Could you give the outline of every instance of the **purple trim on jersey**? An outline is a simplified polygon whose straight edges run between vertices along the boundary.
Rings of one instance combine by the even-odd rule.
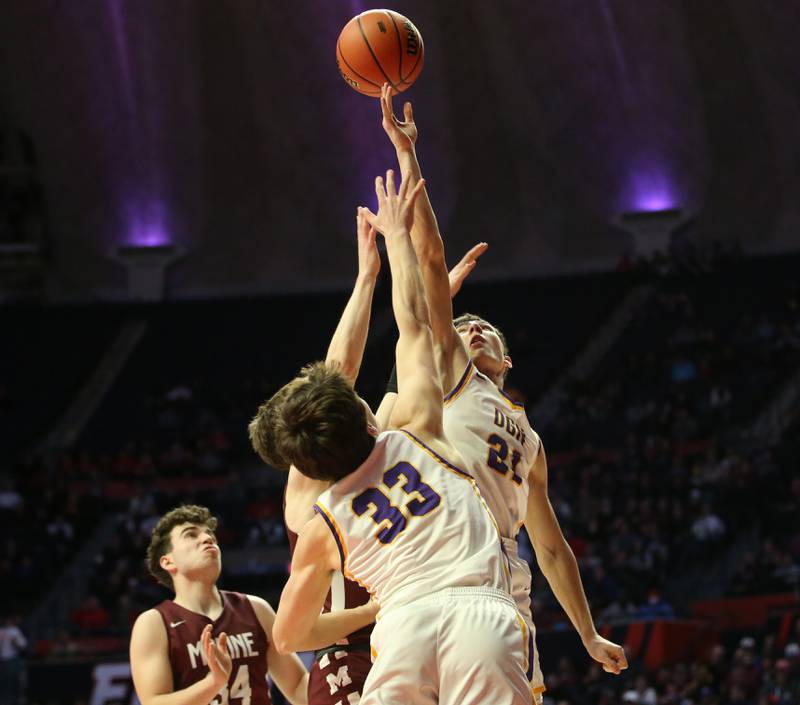
[[[497,387],[498,392],[507,400],[516,407],[520,409],[524,409],[524,405],[519,403],[511,397],[501,388]]]
[[[534,669],[534,656],[535,658],[533,635],[532,631],[528,627],[528,668],[526,673],[528,682],[532,681]]]
[[[401,431],[412,439],[417,444],[422,447],[435,457],[438,461],[457,473],[469,479],[474,479],[470,474],[459,468],[454,465],[441,456],[410,432],[408,430],[402,429]]]
[[[325,510],[322,509],[320,505],[314,503],[313,508],[323,519],[328,526],[336,543],[339,552],[341,563],[341,570],[343,574],[345,570],[345,555],[343,547],[339,538],[338,532],[328,516]]]
[[[462,376],[459,381],[453,389],[445,396],[443,401],[446,402],[455,394],[459,391],[460,388],[464,385],[466,381],[473,364],[470,360]]]
[[[505,560],[509,578],[512,574],[512,572],[510,560],[501,536],[500,539],[500,543],[501,551]],[[499,534],[499,529],[498,532]]]

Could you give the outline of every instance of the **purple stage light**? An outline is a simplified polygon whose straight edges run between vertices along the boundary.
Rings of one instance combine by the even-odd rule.
[[[172,242],[166,222],[165,211],[163,204],[159,202],[151,202],[145,208],[136,203],[131,204],[127,209],[127,231],[126,244],[133,246],[146,247],[154,247],[168,245]]]
[[[651,166],[643,168],[638,168],[631,176],[628,189],[624,199],[624,210],[650,212],[668,210],[679,205],[680,199],[674,186],[666,176],[661,168]]]

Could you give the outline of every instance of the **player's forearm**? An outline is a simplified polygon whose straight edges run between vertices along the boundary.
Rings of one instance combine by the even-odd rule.
[[[293,689],[289,692],[285,692],[283,693],[287,700],[293,705],[308,705],[308,688],[309,674],[307,671],[298,681]]]
[[[430,326],[430,319],[420,270],[408,231],[399,231],[385,238],[392,276],[392,302],[396,320],[400,333],[418,334],[421,327]]]
[[[141,705],[207,705],[221,689],[223,686],[219,685],[215,685],[210,673],[201,680],[186,688],[170,693],[145,697],[139,696]]]
[[[422,265],[432,260],[441,261],[442,266],[446,269],[444,257],[444,248],[435,214],[426,189],[422,189],[415,203],[414,214],[414,222],[411,233],[413,245]],[[421,179],[421,169],[415,152],[413,148],[397,150],[397,158],[403,180],[408,179],[412,187]]]
[[[358,375],[363,357],[368,331],[372,303],[376,280],[373,276],[359,274],[350,297],[331,340],[326,357],[326,362],[330,363],[335,362],[340,366],[342,374],[353,384]]]
[[[554,594],[569,618],[584,643],[597,634],[584,590],[577,562],[573,552],[566,541],[562,539],[562,544],[553,550],[545,551],[546,557],[540,557],[541,549],[537,553],[537,561]]]
[[[356,631],[374,622],[374,612],[369,603],[365,605],[350,609],[326,613],[319,615],[310,630],[293,644],[293,651],[304,651],[321,649],[332,645]]]

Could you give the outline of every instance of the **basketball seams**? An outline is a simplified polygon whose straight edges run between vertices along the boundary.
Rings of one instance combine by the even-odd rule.
[[[401,35],[395,19],[391,11],[385,11],[391,20],[394,27],[398,42],[398,75],[400,83],[405,83],[402,70],[403,58],[403,48]]]
[[[398,93],[404,91],[416,81],[424,65],[424,47],[421,36],[413,23],[402,15],[389,9],[363,11],[351,19],[342,30],[335,46],[340,72],[347,83],[357,92],[373,97],[380,95],[381,86],[387,83]],[[412,45],[419,47],[414,53],[415,63],[406,71],[406,61],[412,58],[410,51]],[[392,79],[387,69],[390,64],[397,66],[397,74]],[[390,21],[394,29],[395,39],[391,39],[391,30],[388,26]],[[399,55],[396,59],[391,55],[396,51]]]
[[[341,49],[340,42],[337,40],[336,50],[338,55],[348,69],[352,74],[370,85],[375,86],[378,91],[375,95],[380,93],[381,86],[368,79],[358,72],[350,65]],[[368,95],[373,95],[370,93],[364,93]]]
[[[416,34],[419,45],[419,49],[415,64],[414,65],[409,72],[406,77],[407,78],[413,75],[424,56],[424,47],[422,38],[419,32],[410,20],[408,20],[414,29]],[[390,15],[394,15],[392,11],[388,11]],[[403,79],[402,72],[399,78]],[[402,82],[407,82],[403,80]]]
[[[361,17],[360,15],[356,17],[357,24],[363,40],[373,59],[376,65],[387,81],[393,88],[396,88],[396,83],[390,79],[377,57],[371,46],[361,23]]]

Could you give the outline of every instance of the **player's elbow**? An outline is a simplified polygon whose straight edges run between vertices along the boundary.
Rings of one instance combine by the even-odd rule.
[[[296,635],[282,620],[276,619],[273,628],[272,637],[274,646],[277,652],[281,655],[287,655],[295,652],[298,648]]]
[[[554,570],[558,564],[560,559],[560,553],[558,545],[543,542],[543,541],[532,541],[537,563],[542,573],[546,576]]]

